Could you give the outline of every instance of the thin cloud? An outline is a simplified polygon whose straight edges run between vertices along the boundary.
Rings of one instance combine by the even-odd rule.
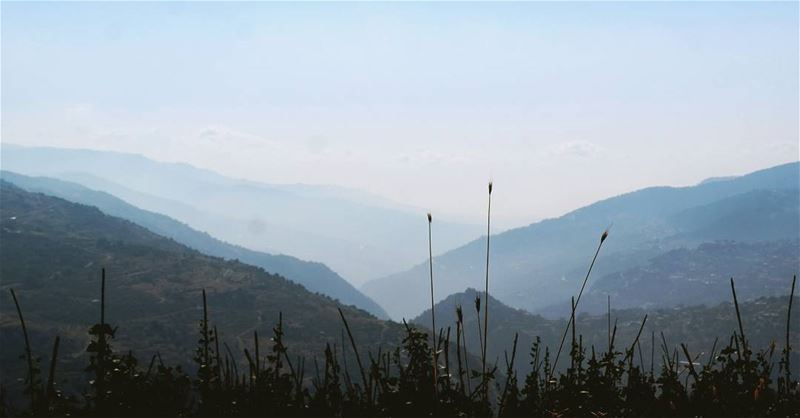
[[[455,152],[442,152],[430,149],[420,149],[413,152],[401,154],[398,159],[403,163],[410,164],[465,164],[474,162],[474,159],[463,153]]]
[[[550,156],[563,157],[592,158],[596,158],[606,154],[606,149],[592,142],[578,140],[573,141],[569,141],[556,144],[550,147],[549,152]]]
[[[225,126],[209,126],[202,129],[197,135],[199,139],[210,142],[216,145],[234,146],[252,148],[266,148],[279,149],[283,146],[276,141],[269,140],[260,136],[253,134],[236,130]]]

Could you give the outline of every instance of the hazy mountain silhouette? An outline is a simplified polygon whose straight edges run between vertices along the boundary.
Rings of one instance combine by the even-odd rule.
[[[250,265],[205,255],[126,220],[106,215],[96,208],[37,193],[31,193],[0,180],[0,280],[5,288],[16,288],[35,346],[47,346],[37,339],[61,335],[62,372],[77,364],[85,364],[86,329],[98,320],[99,275],[101,266],[107,269],[107,321],[123,330],[117,337],[115,345],[122,352],[131,349],[146,358],[159,351],[166,361],[188,364],[197,341],[198,322],[202,317],[201,289],[207,289],[211,321],[219,328],[222,340],[239,353],[244,346],[251,346],[254,331],[267,338],[282,311],[286,343],[295,355],[316,355],[329,343],[340,343],[342,324],[336,308],[342,307],[358,342],[366,348],[384,344],[392,345],[398,342],[401,325],[379,320],[362,310],[340,305],[330,298],[310,292],[300,285]],[[0,368],[6,371],[19,361],[18,322],[9,320],[0,324],[4,342],[0,351]],[[1,292],[0,309],[4,318],[12,318],[15,314],[8,292]],[[7,343],[13,336],[15,344]],[[15,376],[4,372],[3,377]]]
[[[347,305],[354,305],[371,313],[382,319],[388,319],[388,315],[373,301],[354,288],[350,283],[321,263],[300,260],[290,256],[269,254],[250,250],[218,240],[206,233],[195,230],[185,224],[163,215],[140,209],[107,193],[89,189],[78,184],[44,177],[30,177],[2,170],[0,177],[26,190],[55,196],[77,203],[94,206],[109,215],[125,219],[144,227],[157,234],[170,238],[189,247],[209,255],[230,259],[234,259],[263,268],[268,272],[280,275],[302,285],[312,292],[318,292],[338,300]]]
[[[738,177],[707,182],[689,187],[652,187],[601,201],[552,219],[493,235],[491,243],[491,290],[493,295],[512,306],[532,311],[567,301],[579,288],[603,231],[613,225],[593,274],[595,278],[647,264],[651,258],[677,248],[693,248],[702,243],[722,239],[731,239],[743,242],[782,239],[795,240],[799,239],[800,195],[798,188],[800,164],[790,163]],[[379,303],[394,318],[411,317],[424,310],[428,302],[420,293],[429,279],[426,260],[407,271],[367,282],[361,289]],[[438,299],[467,287],[483,288],[486,237],[434,258],[434,271]],[[736,276],[736,271],[719,272]],[[683,267],[675,265],[676,273]],[[438,231],[434,228],[434,240]]]
[[[177,219],[223,240],[255,250],[287,254],[305,259],[323,262],[348,279],[357,282],[399,271],[416,262],[426,253],[426,233],[425,212],[356,190],[333,186],[287,185],[273,185],[234,179],[184,164],[156,162],[138,155],[101,151],[69,149],[22,147],[3,143],[2,148],[2,169],[29,175],[45,176],[73,181],[94,189],[110,193],[143,209],[155,211]],[[479,236],[480,226],[443,222],[437,222],[440,248],[453,248]]]

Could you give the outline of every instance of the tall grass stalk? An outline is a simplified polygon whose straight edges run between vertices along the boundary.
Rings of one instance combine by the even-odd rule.
[[[584,279],[576,300],[572,307],[572,311],[560,342],[559,347],[554,360],[548,377],[548,381],[551,380],[553,373],[556,369],[560,355],[563,349],[563,346],[571,324],[574,320],[577,307],[589,278],[594,265],[597,259],[599,252],[608,236],[609,231],[607,228],[602,234],[586,275]]]
[[[98,337],[97,368],[96,372],[97,392],[97,400],[101,405],[104,404],[105,388],[104,390],[105,372],[105,357],[107,345],[106,337],[105,306],[105,285],[106,279],[105,268],[101,268],[101,272],[100,323],[100,327]]]
[[[488,400],[488,386],[486,364],[486,357],[489,331],[488,324],[489,314],[488,316],[489,288],[489,266],[490,252],[491,198],[493,187],[493,183],[489,181],[488,186],[487,226],[486,264],[485,279],[485,290],[484,295],[485,299],[483,336],[482,353],[481,357],[482,361],[482,373],[484,389],[484,398]]]
[[[607,295],[607,322],[608,344],[608,350],[610,353],[611,349],[611,306],[610,295],[611,294]]]
[[[203,363],[202,367],[208,367],[210,358],[209,353],[210,342],[208,324],[208,316],[207,301],[206,292],[204,288],[202,291],[203,313],[203,323],[202,327],[203,339]]]
[[[456,307],[456,350],[458,370],[459,387],[462,395],[465,393],[464,371],[462,365],[462,352],[463,326],[463,311],[461,306],[459,303]],[[467,367],[467,373],[469,370],[467,365]]]
[[[35,416],[37,411],[35,397],[36,393],[35,386],[36,375],[30,342],[25,321],[17,298],[14,289],[9,289],[16,308],[20,322],[23,334],[25,345],[25,354],[28,370],[28,388],[30,399],[31,411]]]
[[[732,295],[734,303],[737,320],[742,347],[745,359],[749,359],[749,352],[747,347],[747,343],[743,327],[739,305],[735,287],[734,279],[731,276],[730,281]]]
[[[500,399],[498,407],[498,417],[503,417],[503,409],[506,405],[506,401],[508,393],[509,387],[516,384],[514,363],[515,364],[516,355],[518,339],[518,333],[515,333],[512,346],[512,352],[510,360],[505,352],[506,370],[506,379]]]
[[[216,370],[216,379],[215,384],[219,385],[221,383],[222,373],[222,366],[220,349],[219,344],[219,336],[216,325],[213,328],[215,346],[216,366],[215,364]]]
[[[483,338],[481,316],[481,299],[480,295],[476,295],[474,303],[476,312],[476,322],[478,330],[478,335],[479,347],[481,355],[483,355]]]
[[[233,354],[229,346],[226,342],[222,342],[230,359],[230,363],[231,363],[234,375],[234,379],[237,383],[239,379],[238,367]]]
[[[49,401],[54,396],[55,392],[55,373],[58,354],[59,345],[60,341],[60,337],[56,335],[54,342],[52,351],[47,383],[46,390],[46,400]]]
[[[437,343],[436,336],[437,330],[435,320],[435,309],[434,286],[433,269],[432,246],[432,214],[427,212],[428,228],[429,260],[430,282],[431,319],[432,323],[432,329],[431,336],[432,342],[431,347],[433,347],[432,354],[432,375],[434,396],[437,396],[437,384],[438,380],[437,373],[438,366],[437,355]]]
[[[633,359],[635,346],[638,344],[642,332],[644,328],[647,321],[648,316],[646,313],[645,315],[634,340],[626,354],[626,360],[630,359],[631,360]]]
[[[796,283],[797,276],[795,274],[793,277],[790,294],[789,301],[787,316],[786,328],[785,337],[784,359],[785,367],[785,382],[788,384],[791,380],[790,357],[791,357],[790,332],[791,315],[793,302]]]
[[[367,378],[357,347],[357,345],[353,336],[349,325],[340,307],[337,309],[344,324],[347,334],[355,355],[357,363],[364,387],[366,391],[368,404],[372,405],[371,404],[371,395],[370,382]]]

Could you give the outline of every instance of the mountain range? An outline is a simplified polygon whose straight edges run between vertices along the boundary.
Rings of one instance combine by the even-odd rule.
[[[427,290],[429,279],[424,218],[412,208],[355,190],[329,186],[272,185],[232,179],[183,164],[156,162],[136,155],[99,151],[22,147],[3,143],[3,169],[50,175],[55,178],[32,177],[5,171],[2,175],[20,186],[100,208],[103,212],[124,218],[206,254],[244,262],[288,278],[312,290],[366,310],[380,318],[413,318],[429,306]],[[580,309],[595,313],[602,309],[607,296],[617,299],[619,308],[647,306],[653,308],[717,303],[725,299],[725,278],[734,277],[741,281],[743,298],[780,294],[772,285],[800,269],[800,163],[794,162],[739,176],[715,177],[688,187],[652,187],[606,199],[560,216],[492,235],[490,258],[490,293],[510,306],[554,318],[569,313],[569,298],[578,291],[602,232],[610,227],[609,239],[604,242]],[[469,287],[482,288],[486,269],[485,236],[434,257],[436,301]],[[433,225],[434,240],[455,247],[460,239],[477,235],[476,227],[438,222]],[[370,272],[400,270],[416,262],[413,268],[370,280],[357,289],[351,284],[365,278]],[[356,280],[341,271],[358,271]],[[375,268],[374,260],[389,264]]]
[[[779,271],[764,272],[772,278],[798,272],[800,260],[796,243],[800,236],[800,163],[795,162],[774,167],[737,177],[716,179],[688,187],[653,187],[606,199],[563,215],[491,236],[490,293],[511,306],[533,312],[553,312],[553,305],[561,305],[560,314],[568,311],[569,299],[580,287],[603,232],[611,226],[609,238],[605,241],[593,271],[590,286],[622,282],[608,275],[623,276],[627,285],[659,279],[648,275],[648,265],[671,265],[671,270],[661,272],[667,275],[686,275],[685,280],[672,282],[679,289],[685,281],[703,279],[691,276],[691,267],[669,259],[682,256],[681,249],[690,251],[702,245],[721,240],[749,243],[786,240],[787,244],[775,253],[758,246],[739,246],[738,250],[766,251],[764,257],[780,254],[781,259],[749,257],[750,263],[772,263]],[[430,279],[427,260],[406,271],[370,281],[361,286],[362,291],[379,303],[393,318],[412,318],[431,305],[420,292]],[[433,261],[437,301],[469,287],[482,289],[485,276],[486,236],[436,257]],[[733,268],[736,264],[718,264],[716,273],[724,277],[747,275],[754,269]],[[634,298],[638,303],[659,306],[660,293],[656,292],[646,299]],[[721,301],[725,292],[703,298],[702,302]],[[616,288],[598,287],[596,291],[618,292]],[[693,257],[693,263],[704,263],[697,257]],[[702,246],[695,256],[704,254]]]
[[[416,262],[427,253],[425,211],[357,190],[335,186],[269,184],[229,178],[208,170],[200,169],[186,164],[157,162],[138,155],[104,151],[17,146],[5,142],[0,145],[0,161],[4,170],[32,176],[44,176],[74,182],[92,189],[109,193],[137,207],[169,216],[224,241],[262,252],[291,255],[302,259],[322,262],[354,284],[402,270]],[[453,248],[479,236],[481,226],[443,221],[437,223],[440,248]]]
[[[286,255],[275,255],[254,251],[218,240],[206,233],[195,230],[183,223],[163,215],[140,209],[116,197],[104,192],[92,190],[78,184],[45,177],[30,177],[7,171],[0,171],[0,178],[26,190],[55,196],[73,202],[96,207],[106,214],[131,221],[159,235],[170,238],[182,244],[206,254],[227,259],[235,259],[264,269],[269,272],[280,275],[302,285],[311,291],[323,294],[338,300],[347,305],[354,305],[371,313],[380,319],[388,319],[387,314],[373,301],[364,295],[343,278],[322,263],[305,261]]]

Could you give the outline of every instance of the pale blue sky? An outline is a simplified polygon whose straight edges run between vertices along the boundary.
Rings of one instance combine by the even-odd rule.
[[[163,161],[184,161],[233,176],[273,182],[331,183],[357,187],[459,219],[482,220],[485,181],[492,176],[495,181],[498,224],[508,227],[559,214],[594,200],[654,184],[688,185],[709,176],[737,174],[798,159],[798,3],[319,3],[2,3],[2,140],[21,144],[106,149],[135,152]]]

